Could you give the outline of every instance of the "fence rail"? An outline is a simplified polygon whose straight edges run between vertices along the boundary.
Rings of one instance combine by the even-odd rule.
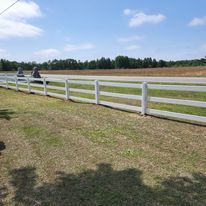
[[[36,93],[51,96],[68,100],[80,101],[108,106],[119,109],[132,111],[141,113],[143,115],[149,115],[193,121],[202,122],[206,123],[206,117],[167,111],[160,110],[149,108],[149,102],[172,104],[206,108],[206,102],[202,101],[157,97],[149,96],[148,89],[157,90],[166,90],[200,92],[206,92],[206,78],[189,78],[149,77],[122,77],[100,76],[96,76],[60,75],[56,75],[56,77],[49,75],[40,79],[25,77],[18,77],[5,74],[5,75],[0,74],[0,87],[14,89],[17,91],[26,91],[29,93]],[[111,87],[132,88],[141,89],[141,95],[117,93],[113,92],[103,91],[99,88],[102,86]],[[127,104],[122,104],[114,102],[104,101],[100,100],[100,96],[112,97],[126,99],[130,99],[140,101],[140,106],[136,106]],[[94,99],[76,96],[70,93],[80,93],[94,95]],[[74,88],[73,85],[93,85],[93,89]],[[155,84],[154,82],[159,83],[179,83],[183,85]],[[61,83],[61,86],[48,85],[47,83]],[[200,86],[194,85],[184,85],[187,84],[197,84]],[[48,90],[55,90],[51,92]]]

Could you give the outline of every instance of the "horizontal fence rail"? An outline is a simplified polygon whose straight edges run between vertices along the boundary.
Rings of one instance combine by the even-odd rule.
[[[172,98],[148,96],[148,90],[159,90],[189,92],[202,92],[206,93],[206,78],[202,78],[164,77],[128,77],[118,76],[120,77],[112,76],[92,76],[70,75],[43,75],[43,78],[19,77],[9,74],[0,74],[0,87],[31,93],[35,93],[43,95],[51,96],[67,100],[79,101],[102,105],[123,110],[138,112],[144,115],[150,115],[169,118],[180,119],[190,121],[201,122],[206,123],[206,116],[201,116],[154,109],[149,107],[149,103],[151,102],[163,104],[180,105],[204,108],[206,108],[206,102],[202,101],[190,100]],[[136,89],[142,93],[140,94],[126,94],[101,90],[108,87],[109,88],[121,88]],[[116,98],[132,100],[139,102],[136,106],[133,105],[101,100],[101,96]],[[84,97],[76,96],[78,93],[84,94]],[[75,88],[76,85],[81,85],[81,88]],[[84,87],[87,85],[90,89]],[[168,84],[172,82],[172,86]],[[87,97],[89,96],[94,96],[91,98]],[[165,83],[163,84],[156,84],[158,83]],[[50,85],[52,84],[59,84],[57,85]],[[174,85],[175,83],[179,85]]]

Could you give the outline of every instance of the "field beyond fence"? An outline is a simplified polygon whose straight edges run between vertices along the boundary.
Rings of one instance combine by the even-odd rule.
[[[48,70],[42,71],[42,73],[47,74],[53,74],[58,75],[56,74],[73,75],[98,75],[123,76],[151,76],[172,77],[206,77],[206,66],[197,66],[195,67],[175,67],[167,68],[169,67],[163,68],[149,68],[129,69],[109,69],[89,70]]]

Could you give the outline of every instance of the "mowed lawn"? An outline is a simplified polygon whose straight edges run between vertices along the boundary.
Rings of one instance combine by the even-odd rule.
[[[206,97],[205,92],[178,91],[172,90],[160,90],[148,89],[148,96],[153,97],[158,97],[175,99],[192,100],[206,102]],[[206,108],[200,107],[189,106],[173,104],[161,103],[148,102],[148,108],[168,111],[173,112],[177,112],[187,114],[203,116],[206,116]],[[130,88],[116,87],[104,86],[100,86],[100,91],[116,93],[137,95],[141,96],[142,90],[138,88]],[[137,100],[127,99],[123,98],[111,97],[100,95],[100,100],[105,101],[136,106],[141,106],[141,101]],[[62,88],[63,90],[60,90],[47,88],[47,91],[59,94],[65,95],[65,91],[62,91],[65,89],[65,84],[63,79],[62,83],[58,83],[50,82],[48,86],[56,86]],[[68,87],[76,89],[85,89],[95,91],[94,85],[76,84],[70,84]],[[81,97],[90,99],[95,100],[95,94],[89,94],[73,92],[70,91],[69,94],[71,96]],[[37,90],[43,91],[43,85],[41,89],[38,84],[36,84],[38,87],[32,86],[32,89]],[[21,85],[18,87],[22,88],[27,89],[29,86]],[[9,85],[15,87],[17,85],[9,83]],[[137,82],[137,84],[142,84],[141,82]],[[204,85],[197,85],[200,86],[206,86]],[[171,85],[168,82],[167,85]]]
[[[0,206],[7,205],[89,205],[190,205],[205,205],[206,201],[206,127],[151,117],[143,117],[137,114],[111,109],[106,107],[68,101],[37,95],[28,94],[0,88],[0,141],[4,141],[6,148],[0,156]]]

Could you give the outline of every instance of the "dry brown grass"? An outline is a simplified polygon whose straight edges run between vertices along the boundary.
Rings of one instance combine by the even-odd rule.
[[[198,67],[187,67],[167,68],[161,68],[141,69],[120,69],[108,70],[110,69],[104,70],[61,70],[47,71],[43,71],[40,73],[51,74],[68,74],[75,75],[112,75],[139,76],[176,76],[195,77],[201,77],[206,76],[206,66],[200,66]]]
[[[66,205],[152,205],[205,205],[206,174],[205,170],[206,162],[206,127],[199,126],[149,117],[142,117],[133,113],[124,112],[90,104],[83,104],[46,97],[15,92],[10,90],[0,89],[1,96],[0,107],[0,140],[6,144],[6,149],[0,157],[0,205],[24,205]]]

